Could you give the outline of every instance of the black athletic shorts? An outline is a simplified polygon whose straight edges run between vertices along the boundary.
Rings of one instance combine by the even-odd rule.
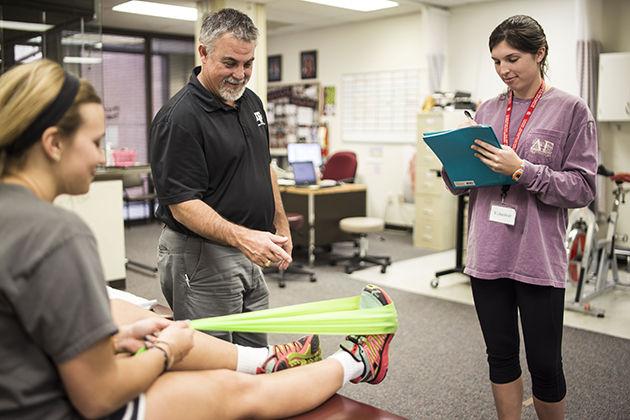
[[[140,395],[116,411],[102,420],[145,420],[145,409],[146,403],[144,394],[140,394]]]

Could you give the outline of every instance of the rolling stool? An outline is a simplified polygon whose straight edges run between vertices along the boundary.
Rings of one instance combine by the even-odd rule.
[[[354,255],[343,257],[334,255],[331,259],[330,264],[335,265],[340,261],[349,261],[345,266],[345,271],[348,275],[357,270],[368,267],[367,263],[369,263],[381,266],[381,273],[385,273],[388,266],[392,264],[390,257],[384,256],[375,256],[367,254],[368,248],[368,242],[367,233],[383,232],[384,228],[384,222],[381,218],[365,217],[348,217],[340,220],[339,225],[340,229],[344,232],[359,236],[359,248]]]
[[[270,273],[279,273],[278,286],[284,289],[285,285],[285,273],[300,274],[308,275],[311,283],[317,281],[316,275],[313,271],[306,269],[300,264],[292,262],[286,270],[281,270],[275,267],[265,272]],[[291,232],[298,231],[304,226],[304,217],[302,214],[290,212],[286,214],[289,224]]]

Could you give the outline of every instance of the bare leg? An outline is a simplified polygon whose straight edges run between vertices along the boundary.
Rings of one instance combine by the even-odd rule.
[[[537,415],[540,420],[548,420],[565,419],[565,414],[566,400],[564,399],[558,402],[554,403],[543,402],[535,397],[533,397],[534,404]]]
[[[216,418],[277,418],[290,416],[305,412],[318,406],[328,399],[342,386],[343,370],[340,363],[335,360],[328,359],[323,361],[300,367],[266,375],[249,375],[225,370],[190,372],[172,372],[161,376],[147,391],[147,419],[152,420],[180,418],[193,419]],[[307,386],[308,392],[291,392],[297,390],[304,390]]]
[[[523,387],[522,378],[519,377],[518,379],[512,382],[504,384],[498,384],[492,383],[492,390],[495,402],[497,413],[498,420],[513,420],[521,418],[523,394]]]
[[[184,359],[173,367],[174,370],[206,370],[223,369],[236,370],[237,362],[237,353],[236,346],[231,343],[216,338],[199,332],[194,332],[194,347]],[[158,316],[154,313],[129,303],[121,300],[113,299],[111,301],[112,315],[116,324],[121,325],[133,322],[144,318]]]

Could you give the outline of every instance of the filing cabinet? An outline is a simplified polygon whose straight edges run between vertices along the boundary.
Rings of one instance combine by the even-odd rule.
[[[437,251],[441,251],[454,248],[456,240],[456,220],[457,198],[449,192],[439,174],[442,166],[439,160],[422,140],[422,133],[428,131],[436,131],[455,128],[463,121],[463,113],[459,111],[441,111],[437,112],[425,112],[418,114],[418,140],[416,152],[415,204],[416,208],[416,213],[413,238],[415,246]]]

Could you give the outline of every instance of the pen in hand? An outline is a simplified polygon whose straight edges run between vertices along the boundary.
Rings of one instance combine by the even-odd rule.
[[[475,126],[478,124],[477,123],[474,119],[471,114],[468,110],[464,110],[464,114],[466,118],[465,120],[466,121],[462,123],[462,126]]]

